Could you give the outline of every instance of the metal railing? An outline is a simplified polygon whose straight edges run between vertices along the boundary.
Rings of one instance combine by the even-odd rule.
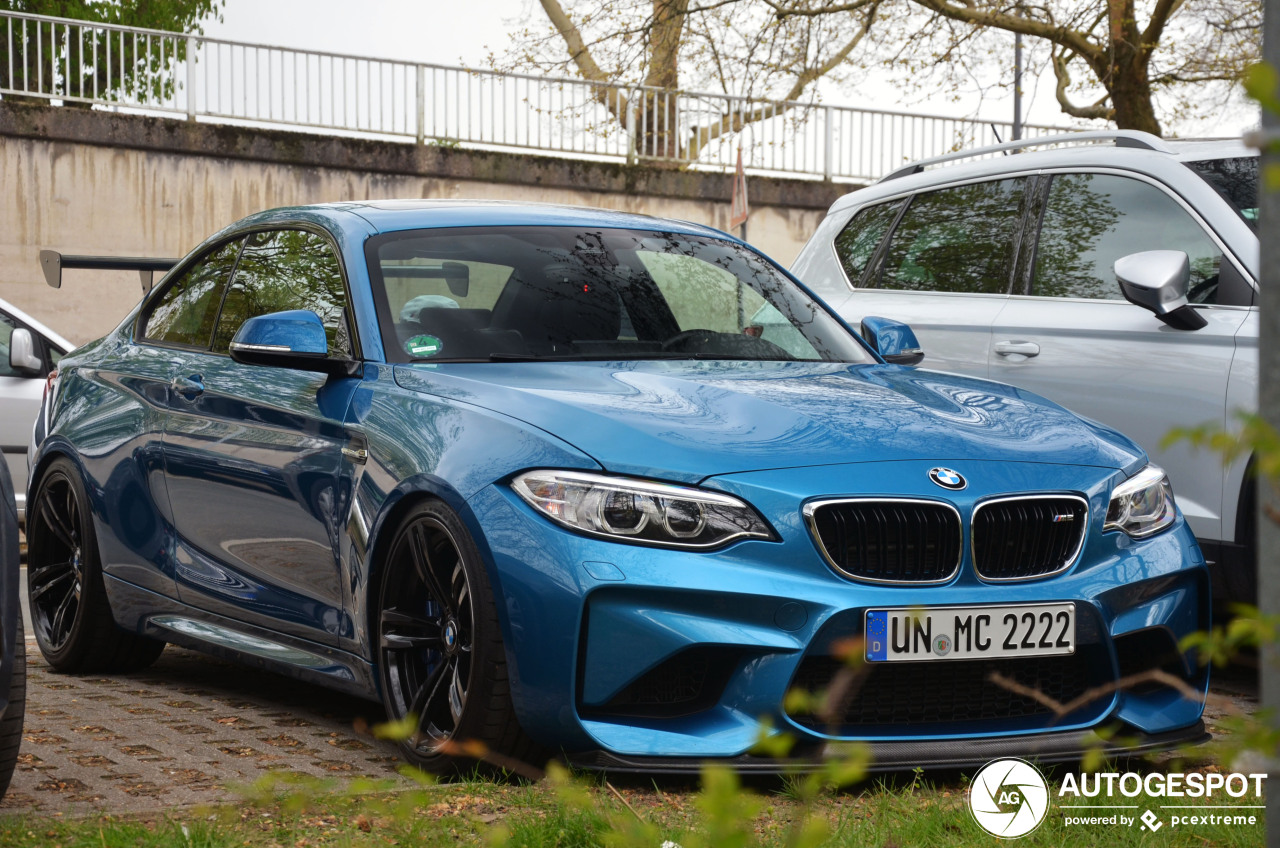
[[[533,150],[552,155],[619,160],[673,162],[696,168],[731,169],[740,144],[749,171],[844,180],[872,180],[910,161],[1011,137],[1010,123],[658,89],[452,67],[244,43],[199,36],[0,11],[0,97],[26,97],[235,123],[292,127],[435,144],[505,150]],[[1060,132],[1067,128],[1026,125],[1028,137]]]

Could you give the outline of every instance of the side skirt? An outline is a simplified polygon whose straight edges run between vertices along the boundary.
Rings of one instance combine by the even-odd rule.
[[[108,575],[104,575],[108,595],[117,623],[124,628],[251,667],[263,669],[374,701],[379,701],[376,679],[371,664],[356,656],[332,647],[280,634],[200,610]]]

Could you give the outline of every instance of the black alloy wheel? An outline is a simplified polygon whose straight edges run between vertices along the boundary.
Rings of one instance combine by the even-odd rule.
[[[83,593],[85,544],[82,511],[70,477],[59,470],[50,474],[43,483],[27,528],[29,553],[28,586],[32,618],[38,642],[44,651],[56,653],[63,650],[73,635]]]
[[[67,458],[56,459],[44,474],[28,508],[27,528],[28,556],[27,574],[29,607],[38,647],[53,669],[60,672],[103,672],[136,670],[150,665],[162,652],[166,643],[121,629],[114,621],[105,589],[89,503],[76,466]]]
[[[385,706],[393,722],[412,717],[413,731],[400,745],[415,763],[436,771],[454,771],[469,756],[492,761],[515,757],[526,762],[534,750],[520,730],[511,704],[506,665],[498,621],[487,578],[474,543],[458,517],[443,503],[427,500],[411,511],[400,524],[389,548],[381,588],[377,630],[379,671]]]

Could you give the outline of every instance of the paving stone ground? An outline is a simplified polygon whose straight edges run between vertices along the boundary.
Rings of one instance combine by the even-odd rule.
[[[29,642],[27,712],[18,768],[0,812],[72,813],[142,811],[192,804],[233,802],[244,797],[231,786],[249,784],[267,771],[281,769],[321,777],[398,778],[395,748],[353,728],[383,720],[379,705],[271,674],[247,669],[171,645],[147,671],[126,675],[75,677],[52,673],[33,644]]]
[[[251,669],[170,645],[153,666],[139,673],[103,676],[73,676],[54,673],[44,661],[32,637],[27,636],[28,690],[23,741],[14,778],[0,808],[0,815],[28,812],[43,813],[142,812],[186,805],[233,803],[245,797],[236,787],[247,785],[273,769],[327,778],[393,778],[411,784],[395,771],[402,764],[393,745],[356,730],[385,720],[381,705],[267,672]],[[24,571],[22,583],[24,615],[26,608]]]

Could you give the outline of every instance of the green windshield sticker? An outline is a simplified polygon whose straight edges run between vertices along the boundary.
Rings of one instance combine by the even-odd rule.
[[[443,348],[443,344],[439,338],[431,335],[419,335],[411,338],[404,344],[406,349],[412,356],[427,357],[434,356],[440,353]]]

